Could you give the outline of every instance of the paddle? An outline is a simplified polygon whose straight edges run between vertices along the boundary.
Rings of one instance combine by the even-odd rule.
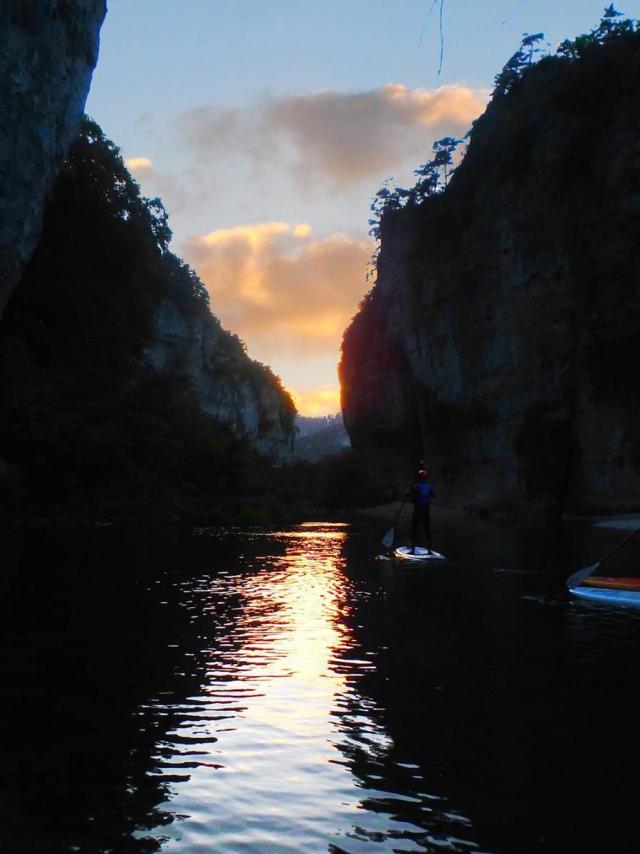
[[[393,545],[395,537],[395,527],[397,524],[399,519],[408,497],[409,493],[404,496],[402,503],[391,528],[386,533],[382,539],[382,543],[385,548],[391,548]]]
[[[602,563],[626,544],[640,532],[640,527],[631,534],[611,549],[595,564],[579,570],[572,574],[566,581],[566,585],[569,589],[578,586],[588,577],[600,567]]]

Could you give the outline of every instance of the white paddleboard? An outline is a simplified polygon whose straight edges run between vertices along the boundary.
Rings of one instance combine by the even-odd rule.
[[[415,548],[415,554],[413,554],[410,546],[402,546],[395,549],[394,553],[397,558],[408,561],[418,562],[435,561],[445,561],[448,559],[443,555],[434,551],[430,551],[425,548],[419,546]]]

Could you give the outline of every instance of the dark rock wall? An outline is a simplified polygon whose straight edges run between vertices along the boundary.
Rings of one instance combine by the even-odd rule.
[[[511,94],[495,99],[474,127],[468,153],[446,192],[421,205],[384,217],[376,286],[346,332],[340,369],[345,423],[354,445],[363,451],[379,475],[403,483],[418,457],[425,457],[437,480],[443,501],[472,508],[560,507],[605,512],[640,508],[640,401],[637,376],[640,350],[640,52],[637,45],[604,47],[593,60],[573,63],[550,58],[531,70]]]
[[[157,372],[163,374],[178,374],[187,377],[195,398],[204,413],[227,423],[237,435],[247,437],[258,450],[281,461],[290,459],[293,448],[294,434],[293,417],[288,405],[288,395],[275,383],[272,373],[250,359],[236,338],[222,328],[217,318],[208,311],[186,315],[172,299],[166,298],[161,303],[157,312],[154,338],[145,355],[147,363]]]
[[[106,0],[5,0],[0,6],[0,115],[0,317],[39,241],[46,202],[70,146],[77,135],[98,53],[99,32],[106,12]],[[261,450],[283,459],[290,455],[292,440],[291,415],[286,412],[286,400],[266,372],[255,369],[245,353],[239,353],[230,338],[208,312],[185,318],[169,299],[158,310],[154,342],[148,352],[148,361],[161,372],[181,371],[187,374],[202,411],[228,422],[237,434],[248,436]]]
[[[93,69],[97,60],[99,31],[106,12],[106,0],[3,0],[0,6],[0,113],[2,119],[0,126],[0,318],[8,299],[36,245],[40,231],[45,198],[59,170],[69,145],[77,133],[79,120],[82,116]]]

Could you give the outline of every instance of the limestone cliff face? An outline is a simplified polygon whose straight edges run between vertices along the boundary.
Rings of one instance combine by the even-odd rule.
[[[474,127],[467,156],[444,194],[383,218],[377,284],[345,334],[341,376],[345,424],[354,443],[381,475],[403,481],[419,456],[425,458],[436,479],[443,502],[476,508],[559,507],[604,512],[640,508],[640,397],[637,376],[640,352],[640,48],[636,46],[615,45],[602,49],[592,60],[572,63],[552,58],[531,69],[512,93],[495,99]]]
[[[2,119],[0,126],[0,318],[8,299],[36,245],[40,233],[45,197],[57,174],[70,143],[76,136],[97,57],[99,31],[106,12],[106,0],[5,0],[0,5],[0,112]]]
[[[262,452],[282,461],[289,459],[293,449],[293,413],[287,405],[288,397],[269,369],[251,360],[245,353],[239,340],[222,328],[218,320],[207,310],[184,313],[170,297],[161,302],[156,315],[156,328],[153,342],[146,351],[146,361],[157,372],[186,377],[203,412],[227,423],[237,435],[246,437]]]

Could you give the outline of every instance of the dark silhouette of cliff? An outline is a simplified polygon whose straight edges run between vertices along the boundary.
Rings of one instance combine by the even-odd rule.
[[[345,424],[353,442],[381,477],[403,480],[417,457],[425,457],[438,482],[441,500],[480,512],[536,508],[614,512],[639,508],[640,398],[636,376],[640,353],[640,35],[636,23],[605,16],[599,27],[535,64],[516,54],[497,79],[496,92],[484,115],[473,126],[466,156],[446,188],[417,203],[382,211],[377,283],[345,333],[340,371]]]
[[[97,57],[99,33],[106,11],[106,0],[68,0],[53,3],[49,0],[5,0],[0,6],[0,111],[2,118],[0,125],[0,317],[38,241],[46,198],[61,166],[69,146],[77,134]]]
[[[4,460],[0,474],[0,499],[11,516],[46,515],[97,518],[125,518],[154,515],[183,518],[205,513],[214,521],[237,513],[249,496],[272,491],[273,467],[254,449],[258,439],[282,439],[285,445],[293,430],[294,406],[277,379],[268,369],[249,360],[239,339],[222,329],[209,308],[207,293],[194,272],[167,249],[171,234],[162,202],[141,197],[115,146],[106,139],[96,124],[87,119],[57,181],[45,214],[40,242],[7,308],[0,329],[0,444]],[[210,371],[212,388],[208,397],[193,383],[193,371],[179,359],[184,340],[173,341],[172,361],[160,367],[149,355],[157,343],[159,307],[169,305],[187,330],[199,330],[200,376]],[[231,416],[234,390],[244,407],[235,420],[212,416],[206,409],[218,386],[227,392]],[[245,411],[253,418],[252,431],[242,429]]]

